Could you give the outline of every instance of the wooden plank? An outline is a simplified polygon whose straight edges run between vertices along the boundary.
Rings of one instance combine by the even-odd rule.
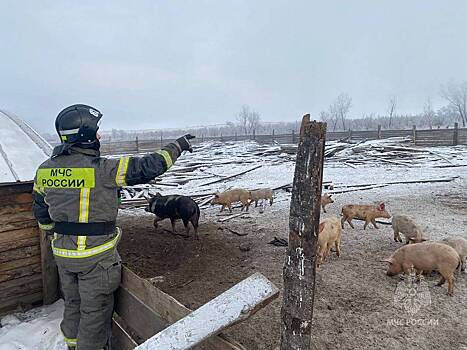
[[[34,265],[29,265],[5,271],[0,271],[0,283],[3,282],[10,280],[17,279],[22,277],[29,276],[36,274],[41,273],[41,265],[39,264],[32,264]]]
[[[133,294],[124,287],[120,287],[116,292],[115,311],[122,319],[129,328],[136,333],[139,338],[143,341],[150,338],[155,334],[159,332],[167,326],[167,322],[162,319],[160,315],[155,312],[147,306]]]
[[[20,212],[27,212],[27,211],[31,212],[32,208],[32,203],[21,203],[17,204],[12,204],[1,206],[0,207],[0,216],[12,214]]]
[[[8,222],[0,224],[0,232],[4,232],[16,230],[26,228],[32,227],[36,227],[38,222],[34,219],[29,219],[31,220],[26,220],[22,221],[9,223]]]
[[[190,314],[192,311],[174,298],[154,286],[148,281],[139,277],[129,269],[123,266],[122,275],[122,281],[121,285],[124,287],[170,324],[171,324]],[[210,338],[205,341],[206,350],[245,350],[244,347],[230,339],[224,335],[221,334]]]
[[[48,305],[53,303],[59,299],[59,284],[58,269],[55,260],[53,256],[51,245],[51,236],[46,235],[41,229],[40,238],[41,264],[42,270],[43,304]]]
[[[297,153],[289,219],[289,233],[288,246],[283,271],[284,286],[283,301],[281,312],[281,350],[298,349],[311,349],[311,326],[313,314],[316,268],[316,258],[320,213],[320,202],[322,185],[325,142],[326,124],[310,120],[310,115],[305,115],[302,121],[300,133],[300,139]]]
[[[37,244],[37,246],[31,246],[10,250],[1,253],[0,256],[0,264],[13,260],[19,259],[36,255],[40,255],[40,248]]]
[[[112,320],[112,349],[117,350],[132,350],[138,345],[126,331],[122,325],[120,325],[119,321],[114,317]]]
[[[155,349],[180,350],[189,349],[230,326],[245,320],[262,308],[268,304],[279,295],[279,290],[265,277],[259,273],[256,273],[237,284],[228,290],[175,323],[137,347],[136,350],[157,350]]]
[[[1,207],[14,204],[32,204],[32,197],[31,193],[21,193],[19,194],[6,194],[0,195],[0,207]],[[31,187],[31,191],[32,193],[32,189]]]
[[[0,315],[4,314],[10,311],[16,309],[20,305],[25,306],[35,304],[41,302],[42,298],[42,292],[36,292],[34,293],[20,296],[16,296],[9,298],[0,298]]]
[[[21,229],[2,232],[0,232],[0,244],[5,243],[7,243],[17,239],[19,240],[24,239],[35,237],[39,237],[39,230],[37,226],[38,225],[30,227],[29,227]]]
[[[12,280],[7,281],[0,283],[0,294],[2,297],[2,299],[7,299],[11,297],[26,295],[31,294],[42,291],[42,278],[41,274],[34,274],[36,275],[27,276]],[[1,304],[1,298],[0,300],[0,306]]]
[[[23,247],[39,245],[39,237],[30,237],[32,238],[28,238],[20,240],[13,240],[8,242],[0,243],[0,253],[6,251],[14,249],[22,248]]]
[[[25,194],[29,194],[30,198],[33,188],[33,181],[29,181],[25,182],[17,183],[4,184],[0,184],[0,198],[11,195],[24,193]]]
[[[33,219],[34,219],[33,215],[31,211],[19,211],[17,212],[8,214],[0,216],[0,225],[6,224],[10,224],[18,222],[29,221]]]
[[[41,260],[41,259],[40,255],[37,255],[29,257],[15,260],[0,263],[0,272],[8,271],[14,269],[25,266],[32,265],[38,263],[40,264]]]

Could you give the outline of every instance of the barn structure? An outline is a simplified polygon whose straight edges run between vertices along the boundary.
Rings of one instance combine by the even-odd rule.
[[[36,167],[51,155],[52,148],[44,139],[27,124],[13,114],[0,109],[0,315],[21,305],[29,305],[42,302],[43,294],[43,286],[41,258],[40,233],[32,214],[32,197],[33,181]]]

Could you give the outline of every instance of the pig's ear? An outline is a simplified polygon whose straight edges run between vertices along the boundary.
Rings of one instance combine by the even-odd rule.
[[[219,194],[217,193],[215,193],[214,198],[219,198]]]
[[[329,196],[330,199],[332,196],[332,194],[327,195]]]
[[[385,262],[390,264],[394,263],[393,262],[392,258],[384,258],[386,259],[382,259],[381,262]]]
[[[323,231],[325,224],[324,222],[323,222],[319,224],[319,233],[321,233]]]
[[[381,211],[385,210],[385,206],[384,202],[380,202],[379,206],[379,210]]]

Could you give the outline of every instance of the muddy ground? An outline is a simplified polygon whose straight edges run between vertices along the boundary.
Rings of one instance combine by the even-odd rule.
[[[425,281],[428,285],[428,300],[425,293],[420,310],[411,316],[401,303],[394,302],[396,288],[401,281],[398,277],[390,278],[385,275],[385,265],[378,261],[389,255],[402,244],[392,242],[391,226],[381,226],[379,230],[371,228],[364,231],[362,222],[355,221],[355,230],[346,225],[343,236],[341,258],[332,257],[318,270],[313,325],[313,342],[316,349],[467,349],[467,273],[457,276],[454,298],[446,296],[447,286],[435,287],[440,276],[427,276]],[[218,208],[210,208],[202,211],[199,241],[170,234],[163,229],[170,229],[170,221],[162,222],[156,232],[152,224],[152,216],[141,209],[123,210],[118,218],[124,234],[119,250],[125,263],[142,277],[149,278],[162,275],[164,281],[156,285],[190,308],[195,309],[254,272],[261,272],[282,290],[282,270],[286,249],[268,244],[274,237],[287,238],[290,193],[277,193],[276,203],[261,214],[257,208],[252,210],[249,218],[240,217],[224,223],[219,223]],[[324,217],[338,214],[342,204],[372,202],[383,199],[391,213],[405,213],[414,216],[432,239],[441,239],[449,235],[460,235],[467,238],[467,192],[465,178],[451,183],[416,185],[399,185],[387,187],[384,191],[372,190],[342,194],[336,197],[336,203],[330,205]],[[249,349],[277,349],[280,341],[280,318],[282,296],[248,320],[229,329],[226,333]],[[240,233],[248,233],[245,237],[230,232],[227,228]],[[177,227],[181,233],[184,228],[180,222]]]

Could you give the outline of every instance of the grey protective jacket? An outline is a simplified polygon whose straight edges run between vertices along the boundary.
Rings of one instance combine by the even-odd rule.
[[[118,214],[119,198],[119,190],[122,186],[146,183],[155,177],[160,175],[170,168],[181,152],[180,146],[176,143],[170,143],[160,151],[140,157],[127,156],[119,158],[108,158],[100,157],[99,151],[72,146],[70,154],[57,156],[49,159],[40,165],[36,173],[33,194],[33,211],[41,229],[55,233],[52,243],[53,252],[56,258],[71,258],[77,261],[82,258],[103,257],[107,254],[113,254],[121,235],[120,230],[116,230],[115,223]]]

